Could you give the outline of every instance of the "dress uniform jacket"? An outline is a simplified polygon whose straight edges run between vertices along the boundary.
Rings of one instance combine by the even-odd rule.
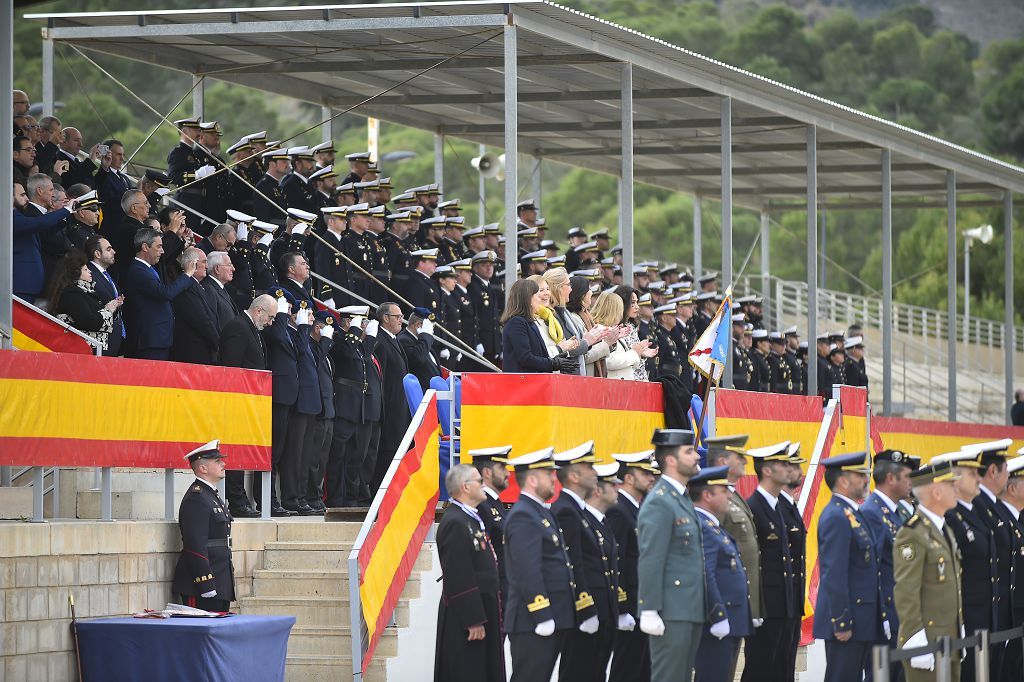
[[[866,368],[863,359],[859,360],[855,360],[851,358],[846,358],[844,365],[844,369],[847,385],[853,386],[864,387],[868,387],[868,378],[866,372]]]
[[[638,611],[657,610],[666,627],[665,635],[649,639],[652,664],[651,680],[689,679],[694,663],[701,630],[706,620],[706,599],[701,530],[697,514],[689,497],[679,492],[675,485],[662,477],[647,496],[638,516],[639,559],[638,564],[639,588]]]
[[[452,334],[464,341],[461,329],[461,317],[460,313],[459,302],[454,293],[442,289],[440,290],[441,300],[441,312],[439,319],[442,325]]]
[[[349,229],[344,232],[341,238],[342,250],[348,258],[349,275],[348,288],[355,294],[365,299],[369,299],[370,293],[370,282],[367,275],[372,269],[372,265],[369,246],[361,234]],[[364,301],[345,295],[334,298],[338,306],[353,305],[362,305]]]
[[[314,189],[307,179],[293,172],[285,176],[281,182],[281,188],[284,195],[287,208],[295,208],[315,214],[318,210],[318,205]]]
[[[639,623],[639,612],[637,606],[639,583],[638,567],[639,545],[637,525],[639,508],[620,490],[616,505],[607,510],[605,522],[615,536],[619,577],[618,613],[628,613]],[[613,655],[609,677],[609,682],[643,681],[650,680],[650,660],[648,650],[647,635],[637,627],[630,631],[618,631],[613,642]]]
[[[743,390],[747,391],[751,390],[753,382],[754,368],[748,351],[739,343],[734,339],[732,344],[733,360],[733,377],[734,385],[737,390]]]
[[[509,592],[504,622],[507,633],[532,633],[537,625],[550,619],[555,621],[556,630],[575,628],[577,623],[573,586],[574,580],[572,567],[560,527],[551,511],[527,495],[522,495],[506,516],[504,529],[506,570],[508,574]]]
[[[463,682],[467,680],[479,680],[483,682],[505,682],[503,642],[500,627],[499,585],[496,555],[480,519],[469,514],[460,505],[452,504],[446,510],[437,530],[437,547],[443,575],[442,594],[439,602],[434,677],[434,682]],[[483,640],[467,641],[467,628],[481,624],[486,632]]]
[[[788,364],[783,356],[772,351],[767,357],[767,361],[770,373],[770,389],[772,393],[789,394],[794,394],[794,384],[792,375]]]
[[[504,534],[503,523],[506,512],[503,504],[498,497],[492,495],[492,491],[485,488],[486,498],[477,508],[482,520],[491,545],[494,549],[497,560],[500,590],[503,605],[508,593],[508,583],[504,552]]]
[[[588,554],[591,558],[598,550],[598,543],[591,526],[584,516],[584,512],[577,500],[563,490],[551,507],[551,511],[557,520],[562,532],[567,552],[570,559],[575,580],[574,589],[574,597],[577,620],[581,622],[597,614],[594,592],[602,585],[589,586],[588,581],[589,574],[584,567]]]
[[[995,587],[997,578],[994,539],[979,516],[980,511],[975,505],[970,509],[959,500],[957,506],[945,514],[946,521],[962,556],[963,588],[961,599],[965,626],[969,633],[981,628],[995,631],[996,615]]]
[[[416,376],[424,391],[429,390],[431,378],[441,375],[440,370],[431,352],[434,341],[433,335],[421,332],[415,337],[406,327],[396,336],[405,353],[409,372]]]
[[[996,607],[994,630],[1002,630],[1010,627],[1012,618],[1012,587],[1014,583],[1012,550],[1013,546],[1011,527],[999,509],[1004,505],[997,499],[993,501],[984,490],[981,490],[973,503],[979,517],[989,530],[994,540],[995,553],[993,555],[993,562],[996,568],[996,579],[994,591]]]
[[[806,394],[806,387],[804,383],[805,373],[803,367],[803,363],[794,352],[788,350],[784,353],[783,357],[790,369],[790,374],[792,378],[794,387],[793,394],[802,395]]]
[[[285,225],[286,219],[285,209],[288,205],[279,181],[269,174],[265,174],[255,185],[255,190],[252,195],[252,207],[253,215],[259,220],[281,226]]]
[[[698,339],[703,333],[709,325],[712,319],[707,313],[702,310],[694,315],[690,320],[694,339]]]
[[[198,168],[196,155],[191,144],[181,141],[167,154],[167,172],[172,184],[179,187],[194,178],[194,172]],[[185,178],[190,173],[192,177]]]
[[[801,633],[805,605],[806,583],[806,528],[798,507],[784,495],[779,494],[779,510],[785,524],[791,559],[791,569],[790,576],[793,587],[792,593],[794,616],[790,621],[792,632],[792,638],[789,642],[789,658],[787,664],[786,675],[788,679],[796,679],[796,659]]]
[[[752,630],[752,616],[749,603],[748,580],[737,544],[718,522],[702,512],[698,512],[702,534],[708,607],[708,618],[710,625],[727,619],[731,630],[726,637],[719,639],[710,634],[709,626],[705,626],[698,650],[694,682],[731,682],[733,678],[732,665],[741,638],[750,635]]]
[[[568,633],[559,674],[559,680],[579,680],[586,682],[605,679],[617,626],[619,589],[618,584],[617,549],[614,536],[606,524],[607,518],[599,519],[590,508],[585,508],[583,514],[597,541],[599,552],[585,552],[583,569],[587,582],[591,587],[599,619],[599,630],[591,636],[578,630]]]
[[[898,614],[894,612],[894,581],[893,548],[896,535],[902,523],[898,514],[890,509],[877,492],[872,492],[861,505],[860,510],[865,522],[874,538],[880,567],[880,581],[883,607],[890,623],[890,632],[895,642],[899,627]],[[884,637],[880,642],[885,643]]]
[[[467,287],[469,295],[472,301],[475,315],[478,324],[479,342],[483,347],[485,357],[492,362],[497,362],[501,353],[502,344],[501,340],[500,307],[494,295],[494,291],[488,282],[474,274],[473,278]]]
[[[899,528],[895,537],[893,558],[895,582],[894,601],[901,625],[897,645],[903,647],[911,637],[923,630],[929,644],[944,636],[958,638],[965,623],[960,607],[961,581],[960,553],[949,522],[941,532],[933,522],[920,513],[915,514]],[[910,668],[909,661],[903,663],[907,682],[923,682],[935,680],[935,672]],[[964,679],[960,675],[960,656],[953,654],[951,680]]]
[[[382,302],[390,299],[392,295],[382,284],[394,289],[391,285],[391,273],[389,267],[388,253],[383,242],[383,236],[368,231],[362,234],[369,251],[371,267],[370,271],[378,282],[370,281],[370,298],[375,302]]]
[[[458,311],[459,325],[459,338],[471,348],[475,349],[480,342],[478,324],[475,308],[469,290],[457,285],[451,293],[451,300],[455,302]],[[457,369],[465,371],[479,371],[482,366],[464,357]]]
[[[410,262],[411,254],[408,242],[400,239],[393,233],[389,231],[383,234],[381,241],[387,254],[388,264],[394,289],[400,291],[404,288],[412,270]]]
[[[665,375],[681,376],[684,366],[684,357],[672,337],[671,331],[660,325],[651,325],[654,337],[654,344],[659,351],[655,357],[656,373],[650,377],[653,381]]]
[[[1019,512],[1015,509],[1011,510],[1007,505],[1000,500],[999,509],[1010,529],[1012,548],[1014,579],[1014,583],[1011,587],[1011,608],[1012,624],[1015,628],[1024,622],[1024,585],[1021,590],[1016,589],[1018,583],[1024,575],[1024,527],[1019,518]],[[1024,678],[1024,655],[1020,640],[1014,640],[1007,645],[1003,666],[1006,679],[1019,682]]]
[[[415,270],[406,281],[405,290],[401,293],[413,307],[421,307],[429,310],[439,321],[441,313],[441,294],[439,286],[428,276],[421,272]]]
[[[343,233],[339,235],[327,229],[323,234],[323,238],[331,247],[321,243],[316,250],[312,268],[314,272],[342,287],[349,289],[350,265],[343,255],[335,252],[344,253],[342,238]],[[321,300],[333,299],[337,307],[342,307],[347,295],[340,290],[323,283],[320,294]]]
[[[723,528],[733,540],[739,551],[749,585],[749,601],[752,618],[761,618],[763,607],[762,603],[760,551],[758,545],[757,533],[752,512],[746,502],[734,488],[730,492],[729,506],[721,523]]]
[[[772,389],[771,380],[772,376],[771,369],[766,356],[756,349],[752,348],[749,352],[749,355],[754,368],[753,377],[750,390],[761,392],[770,392]]]
[[[172,586],[172,592],[188,597],[199,598],[204,593],[216,590],[217,594],[214,599],[229,602],[235,598],[230,542],[231,516],[215,487],[197,479],[184,494],[179,509],[179,524],[183,546],[175,568]]]

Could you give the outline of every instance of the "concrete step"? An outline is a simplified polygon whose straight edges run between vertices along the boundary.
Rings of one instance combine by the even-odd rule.
[[[347,569],[348,558],[354,544],[353,542],[267,542],[263,566],[267,569],[283,570],[292,569],[327,569],[336,570]],[[431,552],[421,550],[413,570],[428,570],[431,565]]]
[[[333,542],[337,543],[352,542],[357,538],[361,523],[352,522],[326,522],[319,519],[313,522],[296,519],[279,519],[277,541],[320,542]]]
[[[333,656],[317,655],[313,656],[295,655],[288,655],[286,659],[286,682],[335,682],[352,679],[352,667],[351,656]],[[386,682],[386,664],[384,659],[375,657],[362,678],[364,682]],[[430,679],[433,671],[426,671],[422,679]]]
[[[296,627],[302,626],[315,627],[333,626],[350,622],[349,602],[347,596],[343,599],[320,597],[274,597],[256,596],[242,598],[239,602],[239,611],[244,614],[257,615],[290,615],[296,617]],[[397,627],[407,627],[410,623],[408,599],[402,599],[397,603],[394,614]]]
[[[0,487],[0,519],[19,519],[32,517],[33,511],[33,487],[17,486],[15,487]]]
[[[291,632],[288,644],[288,653],[292,655],[304,655],[351,656],[351,627],[336,625],[325,627],[294,626]],[[398,655],[398,637],[396,628],[385,628],[381,634],[374,656],[391,657]]]
[[[269,596],[287,597],[304,596],[315,596],[340,598],[348,596],[349,583],[347,570],[330,570],[318,569],[300,570],[296,569],[280,570],[257,569],[253,571],[253,595],[262,597]],[[413,573],[409,578],[402,596],[413,598],[419,595],[419,576]]]
[[[112,493],[112,515],[114,519],[123,520],[159,520],[164,518],[164,493],[148,491],[123,491]],[[101,496],[99,490],[79,490],[77,494],[77,519],[99,519],[101,515]],[[175,509],[177,509],[184,494],[184,488],[176,493]]]

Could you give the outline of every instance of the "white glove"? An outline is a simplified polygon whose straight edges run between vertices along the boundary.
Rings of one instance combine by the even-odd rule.
[[[336,306],[335,302],[333,298],[329,298],[324,300],[323,299],[323,304],[327,307],[333,310],[336,310]]]
[[[753,619],[752,620],[752,624],[754,628],[762,627],[764,620],[765,619],[761,618],[755,618]]]
[[[301,308],[296,315],[296,324],[299,326],[305,325],[309,325],[312,317],[312,312],[307,308]]]
[[[924,670],[934,670],[935,659],[934,654],[926,654],[921,656],[911,657],[910,662],[912,668]],[[928,645],[926,632],[923,628],[906,640],[902,648],[905,649],[911,649]]]
[[[328,325],[324,325],[321,330],[321,335],[329,339],[333,338],[334,331],[334,327],[333,323]]]
[[[363,318],[362,316],[354,316],[351,321],[349,328],[358,331],[361,326]]]
[[[248,226],[244,223],[239,223],[236,229],[236,235],[238,240],[246,240],[248,237]]]
[[[434,327],[434,323],[428,319],[423,321],[420,329],[421,333],[433,335]]]
[[[440,351],[439,356],[441,360],[448,360],[450,357],[450,351],[446,348],[445,348]]]
[[[960,626],[960,639],[965,639],[965,628],[962,623]],[[963,661],[966,657],[967,649],[960,649],[960,660]]]
[[[483,343],[478,343],[475,348],[476,352],[481,355],[485,354],[484,353],[484,348],[482,344]]]
[[[279,297],[277,300],[277,314],[283,313],[287,314],[290,313],[290,305],[285,297]]]
[[[599,628],[599,621],[598,616],[594,615],[583,621],[579,626],[579,630],[587,634],[593,634],[597,632]]]
[[[365,330],[365,336],[370,337],[376,337],[379,329],[379,321],[375,320],[371,320],[368,324]]]
[[[722,639],[730,634],[730,625],[727,618],[711,625],[710,630],[710,634],[718,639]]]
[[[662,636],[665,631],[665,625],[657,611],[641,611],[640,627],[641,631],[651,636]]]
[[[636,622],[632,615],[628,613],[618,615],[617,629],[621,631],[634,631],[636,624]]]
[[[301,236],[305,235],[308,225],[305,223],[299,222],[294,225],[291,229],[291,235]]]
[[[196,171],[195,176],[196,180],[200,180],[216,172],[214,166],[208,164],[201,167]]]
[[[891,635],[891,630],[890,623],[887,619],[882,622],[882,626],[886,641],[887,640],[891,640],[892,636]]]
[[[535,634],[544,637],[551,636],[555,630],[555,620],[550,619],[538,624],[535,628]]]
[[[216,597],[217,593],[217,591],[216,590],[212,590],[201,594],[201,597],[206,598],[211,598]]]
[[[270,246],[273,240],[273,234],[269,233],[266,233],[258,240],[258,244],[266,246]]]

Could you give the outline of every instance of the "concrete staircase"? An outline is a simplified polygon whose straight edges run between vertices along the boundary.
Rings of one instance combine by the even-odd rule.
[[[350,678],[352,673],[349,587],[347,559],[359,529],[359,522],[327,522],[316,524],[281,524],[277,541],[266,543],[262,567],[253,571],[251,596],[240,599],[238,606],[240,613],[263,615],[293,615],[297,619],[289,640],[286,674],[288,682],[309,682],[334,681]],[[364,678],[367,682],[383,682],[386,678],[386,660],[398,655],[398,628],[409,625],[409,600],[420,594],[420,571],[430,569],[432,559],[426,547],[418,559],[396,609],[393,625],[385,630],[378,644],[374,659]]]

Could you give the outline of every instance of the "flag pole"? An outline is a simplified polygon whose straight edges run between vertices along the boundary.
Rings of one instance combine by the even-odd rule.
[[[708,402],[713,381],[709,378],[705,377],[706,381],[705,382],[706,385],[702,402],[702,407],[695,433],[695,442],[698,447],[702,442],[702,427],[708,411]]]

